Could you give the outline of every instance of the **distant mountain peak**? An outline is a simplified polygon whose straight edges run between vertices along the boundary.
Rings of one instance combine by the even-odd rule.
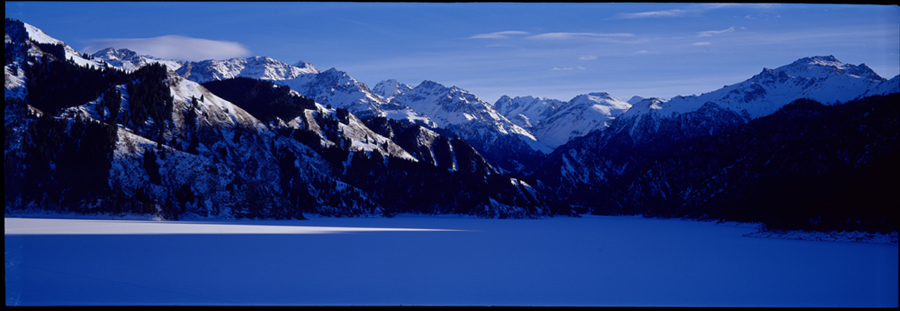
[[[390,79],[378,82],[372,90],[372,92],[380,96],[386,100],[389,100],[413,89],[413,87],[407,84],[401,83],[394,79]]]
[[[870,68],[864,64],[857,65],[847,64],[840,61],[832,55],[824,56],[804,57],[790,64],[776,68],[774,72],[782,72],[794,77],[817,78],[822,78],[833,75],[849,75],[872,80],[885,80]]]
[[[636,96],[632,96],[629,100],[626,101],[630,104],[634,105],[644,100],[645,98],[640,96],[634,95]]]
[[[844,64],[838,60],[832,54],[827,56],[821,56],[805,57],[795,62],[806,62],[820,64],[825,65],[829,65]]]
[[[578,95],[568,102],[571,104],[586,102],[593,104],[615,105],[620,106],[622,105],[627,106],[631,106],[628,103],[605,92],[594,92],[586,94]],[[623,107],[626,109],[628,107]]]
[[[92,54],[92,56],[96,57],[101,56],[105,56],[110,58],[114,57],[119,59],[129,57],[133,57],[137,55],[137,52],[126,48],[121,48],[107,47],[109,48],[102,49]]]
[[[430,89],[442,89],[446,88],[445,86],[437,82],[429,80],[425,80],[419,84],[416,88],[421,88],[419,87]]]
[[[593,93],[588,93],[587,95],[599,97],[612,98],[613,98],[609,93],[605,92],[591,92]]]

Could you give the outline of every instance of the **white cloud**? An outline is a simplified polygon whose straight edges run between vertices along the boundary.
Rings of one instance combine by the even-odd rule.
[[[597,57],[592,55],[586,55],[588,56],[583,56],[579,57],[579,60],[593,60],[597,59]]]
[[[559,32],[553,33],[547,33],[535,35],[527,37],[528,39],[555,40],[577,39],[582,38],[593,38],[616,37],[630,37],[634,35],[630,33],[581,33]]]
[[[692,44],[694,46],[702,46],[711,45],[711,42],[697,42]]]
[[[724,30],[714,31],[703,31],[698,33],[698,36],[702,37],[706,37],[720,34],[725,33],[732,32],[735,30],[733,26],[729,28]]]
[[[224,59],[250,56],[252,52],[245,46],[236,42],[211,40],[172,35],[150,38],[116,38],[91,40],[91,44],[83,49],[87,51],[97,51],[109,47],[130,49],[138,53],[165,59],[177,59],[193,61],[198,61],[210,59]]]
[[[613,17],[615,18],[622,19],[652,18],[667,17],[678,17],[683,16],[694,11],[690,10],[673,9],[675,10],[652,11],[648,12],[630,13],[620,13]]]
[[[744,4],[712,3],[692,5],[684,9],[678,9],[655,11],[632,13],[620,13],[612,17],[614,19],[628,19],[651,18],[677,17],[692,16],[698,16],[702,13],[711,10],[730,7],[737,7],[763,9],[777,7],[779,4]]]
[[[477,34],[467,38],[469,39],[505,39],[517,35],[527,35],[531,33],[520,31],[502,31],[500,32],[489,33],[483,34]]]
[[[550,70],[557,71],[570,71],[576,69],[580,70],[584,70],[587,68],[579,66],[578,66],[576,67],[562,67],[564,68],[556,67],[555,67]]]
[[[641,51],[637,51],[633,54],[652,54],[659,53],[656,51],[640,50]]]

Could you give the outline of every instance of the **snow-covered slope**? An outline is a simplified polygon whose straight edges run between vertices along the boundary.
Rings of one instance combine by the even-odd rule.
[[[554,113],[538,123],[532,130],[538,140],[554,148],[566,143],[573,138],[582,136],[595,130],[600,130],[609,126],[610,122],[630,108],[630,104],[606,93],[591,93],[577,96],[558,109]]]
[[[6,18],[5,23],[5,42],[6,56],[11,59],[6,63],[15,62],[23,62],[27,56],[39,57],[43,55],[47,55],[64,60],[71,60],[81,66],[100,66],[101,62],[89,59],[72,48],[63,42],[48,35],[37,27],[21,21]],[[42,45],[48,48],[46,52],[36,45]],[[56,46],[51,52],[48,47]]]
[[[667,101],[655,100],[649,102],[643,101],[623,114],[615,132],[621,132],[625,126],[633,138],[653,137],[661,121],[665,119],[673,120],[684,114],[694,112],[705,106],[714,105],[742,116],[746,121],[773,113],[788,103],[801,98],[807,98],[826,104],[834,104],[872,95],[883,95],[900,91],[900,78],[884,79],[862,63],[858,66],[842,63],[832,56],[817,56],[800,59],[790,64],[773,69],[764,68],[762,72],[742,82],[700,95],[688,96],[677,96]],[[711,132],[716,129],[708,128]]]
[[[111,66],[128,72],[136,70],[144,66],[156,63],[160,63],[166,66],[168,70],[174,71],[180,69],[185,63],[184,61],[174,60],[165,60],[146,55],[140,55],[133,51],[124,48],[118,49],[110,47],[99,51],[91,55],[92,58],[102,60],[106,62]]]
[[[245,77],[266,80],[284,80],[293,79],[308,74],[314,74],[319,73],[319,70],[310,64],[303,62],[299,62],[293,66],[283,62],[267,57],[259,56],[253,57],[241,58],[234,58],[226,60],[206,60],[198,62],[186,62],[182,67],[177,70],[178,74],[190,80],[201,83],[207,81],[228,79],[236,77]]]
[[[800,59],[790,64],[773,69],[765,68],[758,74],[745,81],[697,96],[677,96],[662,104],[660,112],[661,116],[668,117],[676,113],[694,111],[707,102],[713,102],[722,107],[741,113],[745,110],[751,119],[771,114],[781,107],[794,100],[801,98],[806,98],[827,104],[850,101],[864,95],[876,95],[869,91],[877,88],[887,80],[881,77],[864,64],[857,66],[840,62],[833,56],[817,56]]]
[[[327,115],[333,118],[337,118],[336,109],[324,107],[320,104],[316,104],[316,110],[307,110],[300,116],[284,124],[291,128],[303,129],[310,130],[320,137],[320,141],[321,147],[326,148],[342,144],[346,141],[350,142],[350,146],[345,146],[350,152],[361,152],[370,153],[376,150],[383,155],[413,161],[417,161],[417,159],[395,143],[392,140],[374,132],[363,124],[363,122],[353,114],[348,115],[345,122],[338,122],[335,135],[340,138],[333,141],[328,139],[329,135],[317,120],[317,115]]]
[[[430,119],[402,106],[392,105],[386,100],[369,89],[367,85],[356,80],[345,72],[333,68],[321,71],[308,62],[299,61],[292,65],[266,57],[235,58],[226,60],[210,60],[186,63],[177,70],[178,74],[192,81],[201,83],[209,81],[228,79],[236,77],[245,77],[272,81],[277,84],[289,86],[293,90],[327,107],[347,109],[360,118],[382,116],[417,124],[434,125]]]
[[[237,77],[245,77],[268,80],[280,85],[284,85],[326,107],[346,109],[359,118],[384,117],[402,121],[411,124],[418,124],[433,128],[441,127],[456,133],[468,140],[477,137],[477,142],[469,141],[474,145],[489,145],[495,141],[497,135],[503,135],[505,140],[510,140],[502,145],[517,145],[511,150],[528,149],[525,153],[548,153],[551,149],[539,142],[526,130],[511,123],[493,110],[490,106],[470,93],[455,88],[454,92],[462,92],[459,97],[464,101],[472,101],[472,105],[467,104],[448,110],[442,110],[441,106],[429,101],[387,101],[410,91],[410,86],[394,81],[388,81],[380,85],[378,89],[381,95],[377,94],[345,72],[332,68],[325,71],[320,71],[308,63],[300,62],[292,66],[263,56],[250,58],[238,58],[220,61],[212,60],[185,63],[175,71],[184,78],[200,83]],[[126,58],[118,55],[97,55],[110,61]],[[468,124],[481,124],[481,130],[468,126]],[[450,112],[461,107],[471,107],[463,112],[458,111]],[[442,120],[434,120],[435,116]]]
[[[490,105],[473,94],[457,87],[446,87],[434,81],[425,81],[414,88],[393,99],[392,103],[407,106],[432,119],[440,127],[451,131],[467,141],[493,163],[512,171],[519,171],[529,165],[535,160],[550,152],[551,148],[540,142],[528,131],[510,121]]]
[[[626,102],[633,105],[639,102],[644,100],[646,98],[639,96],[633,96]]]
[[[293,90],[323,105],[335,108],[344,108],[361,117],[375,116],[382,115],[382,106],[385,102],[379,97],[371,92],[366,85],[352,78],[345,72],[332,68],[323,72],[307,62],[299,61],[293,65],[266,57],[257,56],[245,58],[234,58],[226,60],[207,60],[199,62],[188,62],[177,71],[182,76],[192,81],[201,83],[209,81],[229,79],[236,77],[243,77],[266,80],[270,80],[279,85],[287,85]]]
[[[291,163],[295,173],[290,176],[290,183],[304,183],[302,189],[308,191],[315,199],[305,212],[350,215],[381,213],[376,204],[367,200],[362,192],[329,176],[328,165],[320,155],[301,143],[276,134],[264,124],[239,107],[213,94],[200,85],[169,72],[170,91],[173,97],[172,125],[163,135],[166,156],[156,160],[159,165],[160,184],[147,184],[149,176],[142,164],[145,152],[153,152],[157,143],[130,129],[120,125],[119,138],[113,158],[110,182],[120,186],[125,195],[142,189],[152,196],[164,198],[168,192],[189,180],[194,195],[204,197],[205,201],[195,203],[189,211],[202,215],[214,215],[227,218],[254,215],[258,217],[282,217],[303,211],[293,209],[286,200],[290,189],[286,189],[282,175],[285,168],[277,166],[279,154],[289,152],[298,160]],[[196,154],[182,151],[193,135],[199,140]],[[95,110],[96,101],[69,110],[89,112]],[[123,92],[122,116],[126,114],[128,94]],[[331,205],[329,197],[342,196],[341,205]],[[191,103],[194,98],[203,98],[195,107]],[[195,120],[188,119],[190,109],[194,110]],[[331,182],[317,183],[318,179]],[[249,206],[250,201],[258,206]],[[330,183],[338,185],[335,189]]]
[[[27,91],[25,84],[26,79],[24,70],[21,68],[9,66],[4,67],[5,84],[4,82],[5,90],[4,98],[16,98],[23,99],[27,96]]]
[[[566,103],[560,100],[545,98],[537,98],[530,96],[518,96],[514,98],[504,95],[494,103],[494,108],[512,122],[526,129],[530,129],[551,115],[559,108]]]
[[[393,79],[388,79],[390,80],[385,80],[378,83],[376,85],[372,90],[372,92],[382,97],[385,101],[389,101],[395,97],[401,95],[406,92],[413,89],[413,87],[409,85],[399,82]]]
[[[314,100],[318,103],[335,108],[346,108],[352,113],[362,118],[377,116],[383,116],[383,106],[386,102],[380,97],[369,90],[368,86],[358,81],[345,72],[333,68],[313,74],[303,75],[292,79],[272,81],[278,84],[287,86],[301,94]]]
[[[23,22],[25,29],[28,33],[29,39],[37,43],[54,44],[58,44],[60,45],[65,43],[52,37],[51,37],[41,30],[34,26]]]
[[[602,129],[608,126],[610,121],[630,108],[631,104],[602,92],[579,95],[567,102],[545,98],[536,98],[529,96],[511,98],[503,95],[493,106],[508,119],[533,133],[537,140],[552,148],[556,148],[575,137],[579,137],[598,129]]]
[[[73,48],[69,46],[62,41],[54,38],[48,35],[38,28],[23,22],[24,25],[30,40],[36,43],[58,45],[64,46],[65,56],[65,60],[72,59],[77,64],[81,66],[100,66],[101,62],[93,60],[83,57],[83,54],[79,53]],[[30,55],[41,55],[39,54],[34,54],[34,49],[29,52]]]
[[[436,167],[444,167],[450,171],[456,171],[459,167],[457,158],[452,145],[446,137],[435,132],[425,127],[418,126],[402,137],[409,141],[414,142],[410,148],[415,155],[417,159],[430,163]],[[441,148],[450,151],[451,158],[442,158],[439,150]]]
[[[698,136],[713,135],[744,124],[750,120],[773,113],[782,107],[800,98],[808,98],[830,105],[846,102],[864,96],[896,93],[898,89],[898,77],[886,81],[864,65],[855,66],[841,63],[831,55],[799,59],[791,64],[772,69],[767,69],[745,81],[697,96],[678,96],[667,101],[654,98],[640,100],[624,113],[620,115],[604,130],[571,141],[555,150],[536,174],[539,179],[561,194],[574,193],[595,187],[634,168],[648,152],[665,149],[671,143]],[[627,154],[636,152],[637,148],[643,148],[640,154]]]
[[[166,216],[193,214],[218,218],[251,217],[278,218],[302,217],[303,212],[330,215],[365,215],[380,214],[381,208],[358,189],[334,177],[322,156],[300,142],[278,134],[241,108],[213,94],[197,83],[183,78],[172,71],[157,70],[150,66],[156,59],[130,54],[123,50],[106,50],[102,57],[84,57],[63,43],[22,22],[7,19],[7,46],[15,57],[8,60],[6,68],[6,93],[14,98],[5,109],[5,122],[9,131],[5,152],[6,160],[18,170],[6,172],[6,180],[46,191],[9,193],[7,207],[33,206],[90,211],[156,213]],[[99,81],[103,83],[125,79],[129,83],[97,87],[103,94],[82,104],[68,105],[49,117],[29,105],[26,96],[24,69],[31,65],[26,59],[27,55],[72,62],[86,72],[96,72],[105,65],[142,68],[134,73],[120,73],[118,77]],[[101,172],[86,171],[105,181],[78,186],[78,176],[65,175],[65,171],[84,166],[66,159],[82,157],[86,152],[103,152],[104,144],[110,144],[108,159],[91,159],[93,167],[109,166]],[[118,94],[118,114],[108,110],[107,94]],[[29,183],[29,176],[46,176],[36,183]],[[141,92],[131,93],[131,85],[142,85]],[[50,131],[50,136],[37,135],[35,131]],[[103,57],[119,60],[116,64],[107,63]],[[72,184],[88,191],[79,194]],[[38,153],[49,160],[34,159]],[[49,165],[50,171],[39,169]]]
[[[900,93],[900,75],[894,77],[889,80],[885,80],[873,88],[872,88],[865,94],[860,97],[863,97],[875,95],[882,95],[896,93]]]

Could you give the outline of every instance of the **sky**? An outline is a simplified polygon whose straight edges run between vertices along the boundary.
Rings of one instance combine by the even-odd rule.
[[[864,63],[886,79],[900,74],[900,5],[805,4],[625,3],[423,3],[251,2],[6,2],[6,17],[24,21],[82,52],[92,53],[107,47],[127,48],[161,58],[195,60],[266,56],[291,64],[305,60],[321,70],[335,68],[372,87],[381,80],[392,79],[415,86],[425,80],[462,88],[493,104],[501,95],[544,97],[565,100],[590,92],[606,92],[625,101],[633,96],[669,98],[679,95],[703,94],[747,79],[767,68],[776,68],[804,57],[833,55],[842,62],[857,65]]]

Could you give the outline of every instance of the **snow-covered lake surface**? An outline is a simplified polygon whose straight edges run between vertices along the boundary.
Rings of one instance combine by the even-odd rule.
[[[501,220],[458,217],[400,216],[393,218],[313,218],[303,221],[270,221],[256,220],[164,222],[160,221],[84,219],[4,218],[6,305],[342,305],[693,306],[898,307],[898,249],[897,245],[787,240],[741,237],[757,230],[754,225],[620,217],[601,217]]]

